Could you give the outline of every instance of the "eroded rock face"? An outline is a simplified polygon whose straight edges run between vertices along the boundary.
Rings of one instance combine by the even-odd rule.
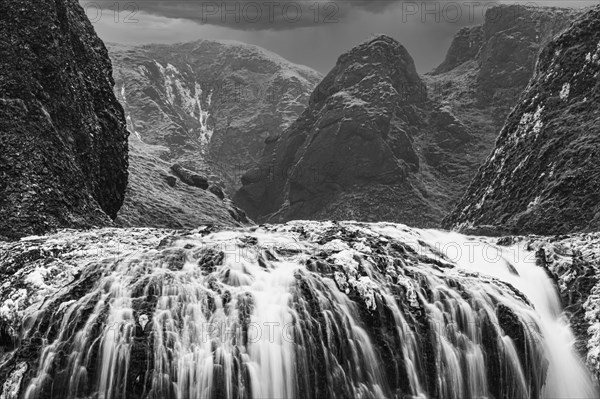
[[[42,233],[57,227],[84,227],[109,225],[121,206],[127,181],[127,134],[123,110],[114,95],[111,63],[103,43],[96,35],[82,8],[76,0],[59,0],[51,2],[18,1],[3,1],[0,22],[0,236],[14,238],[24,235]]]
[[[389,216],[388,220],[402,219],[402,206],[389,198],[384,200],[381,196],[398,189],[402,192],[415,192],[409,176],[421,169],[421,160],[414,144],[416,136],[428,128],[428,115],[424,110],[428,105],[425,87],[417,73],[412,59],[404,47],[391,37],[379,36],[356,47],[339,58],[337,64],[313,92],[308,108],[294,124],[280,136],[268,141],[261,165],[243,176],[243,186],[236,195],[235,201],[253,217],[280,221],[298,218],[324,218],[327,213],[330,218],[356,218],[366,220],[382,220],[383,213]],[[378,211],[350,199],[362,201],[370,194],[373,198],[373,207],[380,206]],[[392,201],[399,210],[389,210]]]
[[[530,7],[513,5],[488,9],[486,13],[486,22],[483,26],[483,42],[477,57],[480,68],[477,77],[477,100],[483,104],[493,104],[504,106],[507,113],[514,105],[515,97],[519,96],[533,75],[536,62],[543,47],[557,34],[568,27],[577,14],[573,10],[545,7]]]
[[[476,58],[484,41],[484,28],[481,26],[477,26],[473,27],[464,27],[456,34],[446,55],[445,59],[433,72],[433,74],[441,74],[447,72],[464,63]]]
[[[595,8],[579,18],[570,28],[550,43],[544,50],[538,62],[536,73],[516,107],[508,118],[497,141],[495,149],[472,182],[469,189],[455,210],[444,222],[447,227],[464,228],[481,225],[493,225],[512,233],[535,233],[544,234],[600,229],[600,169],[597,161],[600,148],[600,140],[597,133],[600,126],[600,116],[598,112],[600,60],[600,8]]]

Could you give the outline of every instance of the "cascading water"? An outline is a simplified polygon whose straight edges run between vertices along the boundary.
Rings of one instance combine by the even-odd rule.
[[[561,312],[559,300],[546,273],[527,258],[530,253],[517,246],[499,247],[478,239],[440,231],[411,229],[403,225],[318,222],[295,222],[284,225],[259,227],[249,230],[213,232],[203,230],[165,238],[156,248],[116,259],[89,263],[69,284],[42,302],[23,322],[20,341],[9,358],[0,365],[0,375],[19,373],[20,397],[29,398],[252,398],[314,397],[491,398],[594,398],[597,393],[590,377],[571,347],[572,336]],[[36,353],[25,374],[21,365]]]

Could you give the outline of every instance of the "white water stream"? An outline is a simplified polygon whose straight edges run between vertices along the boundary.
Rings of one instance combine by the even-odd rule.
[[[588,372],[572,349],[573,337],[561,313],[559,298],[544,270],[536,266],[530,253],[520,246],[498,247],[477,239],[440,231],[410,229],[399,224],[343,224],[359,238],[322,240],[331,223],[300,222],[282,227],[260,228],[254,232],[240,231],[186,236],[166,248],[113,263],[87,295],[63,305],[50,319],[61,325],[59,336],[45,340],[35,377],[28,382],[25,399],[49,397],[114,399],[127,398],[206,398],[379,397],[500,398],[595,398],[597,394]]]

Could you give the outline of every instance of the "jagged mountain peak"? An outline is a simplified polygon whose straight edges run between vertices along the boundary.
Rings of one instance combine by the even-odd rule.
[[[409,53],[402,44],[395,39],[387,35],[379,34],[359,44],[338,57],[337,64],[344,64],[350,59],[359,60],[365,62],[374,63],[386,61],[407,61],[414,67],[413,60]]]
[[[514,97],[519,95],[532,75],[539,52],[553,37],[568,27],[571,21],[579,14],[577,10],[553,7],[537,7],[522,5],[498,5],[487,9],[483,25],[462,28],[455,36],[444,60],[431,74],[436,76],[447,74],[466,63],[473,62],[471,69],[475,68],[476,78],[473,82],[477,102],[484,104],[495,103],[502,106],[500,119],[504,119],[510,107],[514,106]]]

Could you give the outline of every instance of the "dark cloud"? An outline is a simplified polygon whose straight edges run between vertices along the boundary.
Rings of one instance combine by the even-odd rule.
[[[219,26],[226,26],[233,29],[248,30],[280,30],[293,29],[310,26],[326,25],[345,21],[352,10],[366,10],[372,13],[381,13],[401,2],[400,0],[226,0],[206,1],[196,0],[192,1],[166,0],[159,1],[151,0],[116,1],[112,0],[105,1],[83,0],[79,2],[86,8],[89,17],[93,20],[95,15],[99,15],[99,9],[112,14],[119,10],[122,18],[134,19],[136,15],[142,13],[170,18],[191,20],[198,23]],[[413,15],[415,7],[420,8],[421,2],[406,2],[406,13]]]
[[[136,16],[145,14],[169,18],[190,20],[199,23],[241,30],[284,30],[346,22],[353,11],[360,10],[375,14],[387,13],[391,8],[402,9],[402,22],[416,18],[426,22],[472,24],[484,14],[487,8],[500,3],[516,3],[536,5],[576,6],[585,1],[553,0],[530,1],[526,0],[459,0],[455,1],[449,0],[440,1],[432,0],[409,1],[395,0],[216,0],[212,1],[198,0],[183,1],[179,0],[81,0],[80,2],[87,10],[88,17],[93,20],[95,16],[108,13],[118,18],[134,20]]]

